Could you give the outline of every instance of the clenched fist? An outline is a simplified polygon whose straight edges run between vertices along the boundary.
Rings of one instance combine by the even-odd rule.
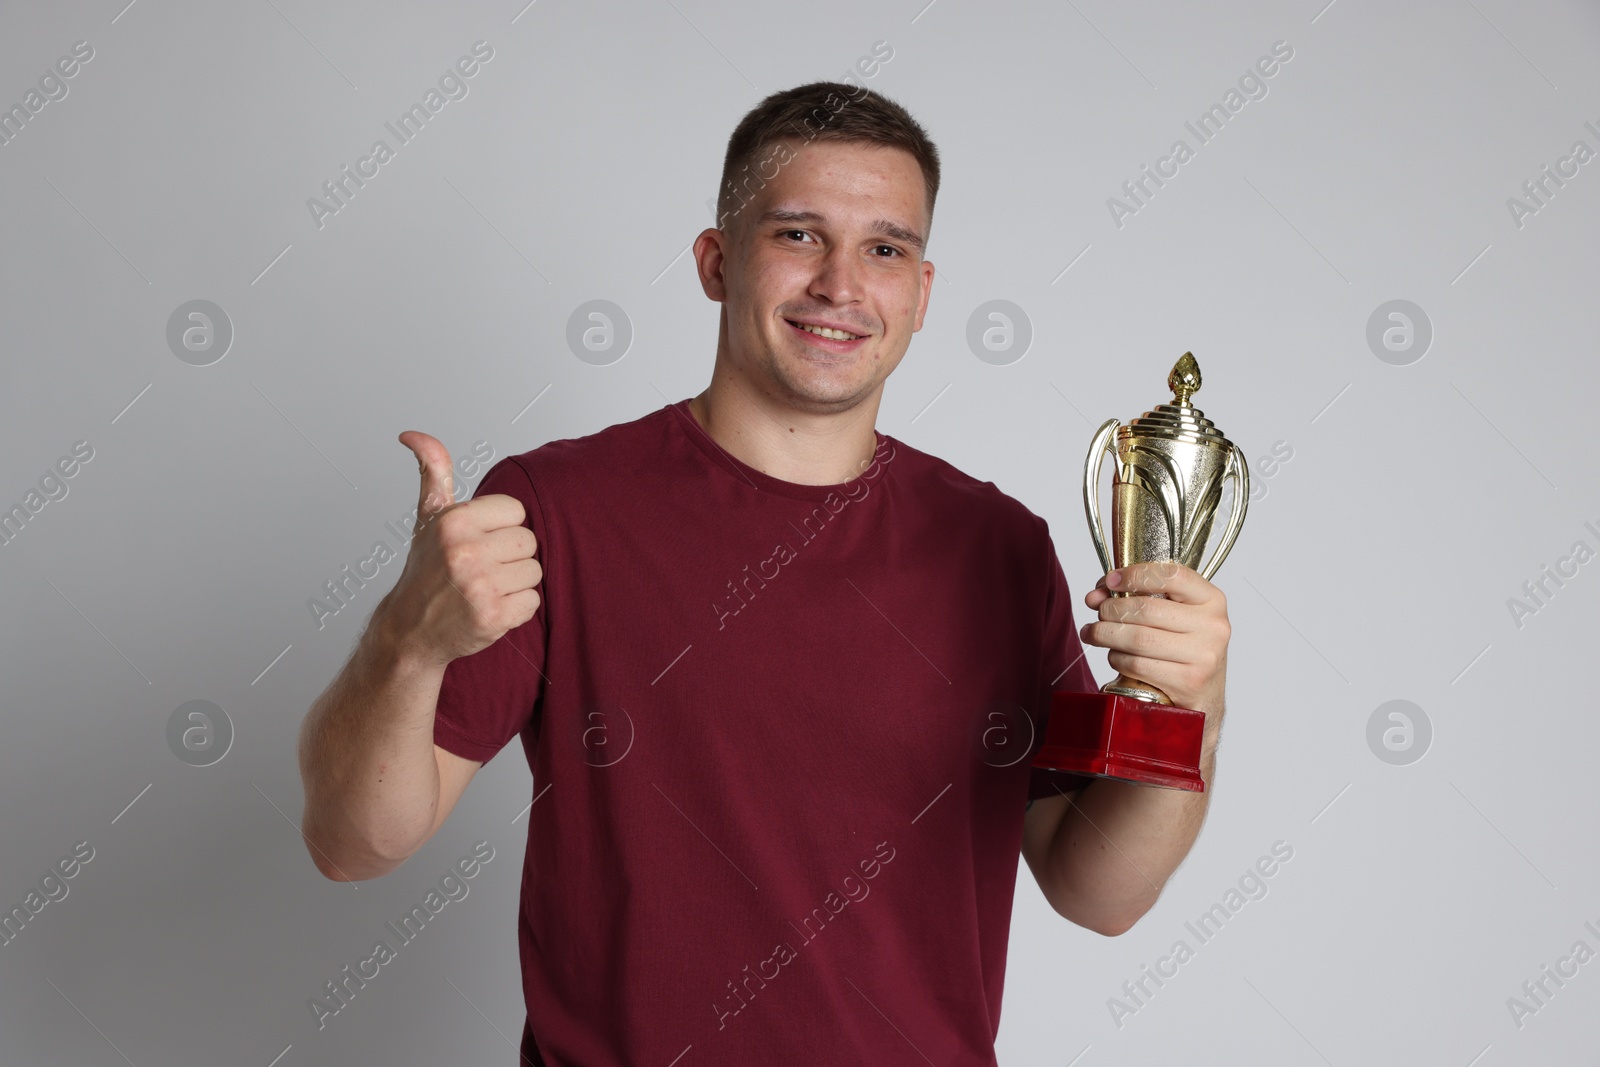
[[[431,435],[407,430],[398,438],[417,458],[422,479],[414,535],[402,574],[381,605],[385,623],[403,649],[425,663],[442,667],[454,659],[475,653],[533,617],[541,600],[535,588],[542,579],[542,569],[535,557],[536,536],[525,525],[525,508],[515,497],[493,493],[459,503],[454,502],[451,459],[445,446]]]

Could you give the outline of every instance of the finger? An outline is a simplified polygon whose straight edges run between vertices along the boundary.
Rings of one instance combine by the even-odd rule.
[[[1106,597],[1098,606],[1099,619],[1115,623],[1139,624],[1174,633],[1194,633],[1204,629],[1210,614],[1204,607],[1146,595],[1125,597]]]
[[[1217,588],[1191,568],[1172,561],[1152,561],[1126,565],[1110,572],[1106,577],[1107,587],[1113,591],[1163,595],[1167,598],[1183,603],[1197,604],[1206,602],[1216,596]]]
[[[510,616],[517,621],[516,626],[533,618],[542,602],[542,598],[538,590],[528,589],[509,594],[502,601],[502,606]]]
[[[1126,678],[1134,679],[1156,687],[1164,693],[1168,692],[1169,688],[1176,687],[1178,681],[1171,664],[1163,661],[1113,650],[1108,656],[1108,665]]]
[[[482,534],[505,529],[525,528],[526,510],[523,504],[515,497],[505,494],[485,494],[462,503],[458,510],[469,517],[471,527]]]
[[[419,500],[413,534],[419,533],[436,514],[454,503],[453,474],[450,456],[445,446],[431,435],[417,431],[405,431],[399,435],[399,441],[414,453],[418,463],[420,476]]]
[[[483,537],[483,558],[496,563],[510,563],[534,558],[537,547],[537,538],[526,526],[518,525],[493,530]]]
[[[536,588],[542,580],[543,574],[541,567],[537,560],[529,558],[501,564],[495,567],[492,573],[495,590],[502,596]]]
[[[1164,661],[1186,663],[1191,659],[1187,643],[1177,634],[1138,624],[1096,621],[1084,625],[1080,630],[1080,639],[1087,644]]]

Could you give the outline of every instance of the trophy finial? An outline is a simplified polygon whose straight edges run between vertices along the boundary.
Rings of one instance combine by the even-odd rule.
[[[1192,395],[1200,390],[1202,380],[1199,367],[1191,352],[1185,352],[1177,362],[1169,375],[1168,386],[1174,393],[1175,402],[1179,405],[1187,405]]]

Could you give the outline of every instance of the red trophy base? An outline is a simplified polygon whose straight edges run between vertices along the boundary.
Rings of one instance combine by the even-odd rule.
[[[1204,793],[1205,784],[1199,772],[1205,717],[1203,712],[1101,692],[1054,692],[1042,747],[1031,763],[1035,767]]]

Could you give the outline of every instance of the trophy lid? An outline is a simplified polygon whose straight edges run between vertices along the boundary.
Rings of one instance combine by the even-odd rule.
[[[1184,352],[1169,374],[1168,386],[1174,393],[1173,402],[1161,404],[1118,429],[1118,437],[1138,436],[1177,439],[1223,448],[1230,447],[1227,439],[1190,399],[1200,389],[1202,380],[1198,363],[1190,352]]]

